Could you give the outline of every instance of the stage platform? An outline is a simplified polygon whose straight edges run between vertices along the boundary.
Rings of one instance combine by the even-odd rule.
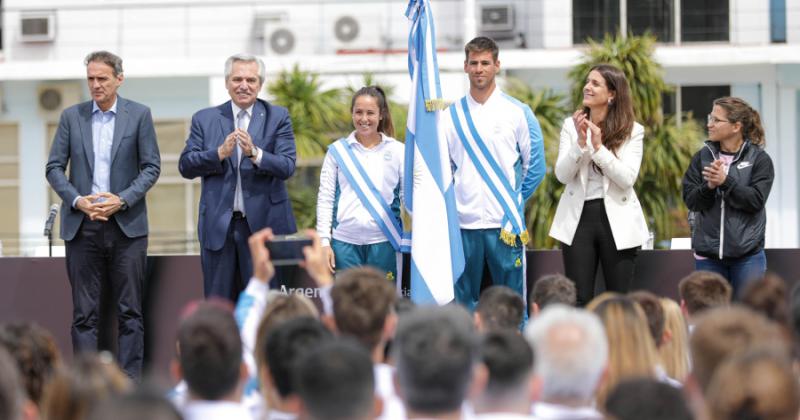
[[[70,326],[72,306],[64,259],[60,257],[48,258],[21,258],[7,257],[0,260],[0,322],[25,320],[37,322],[52,332],[66,360],[71,360]],[[145,287],[145,362],[147,371],[166,382],[169,362],[174,355],[176,330],[181,309],[190,301],[202,298],[202,274],[198,255],[184,256],[149,256]],[[677,282],[693,270],[694,261],[690,250],[642,250],[639,255],[634,288],[650,290],[659,295],[677,299]],[[559,250],[527,251],[527,274],[528,288],[541,275],[564,271]],[[800,249],[771,249],[766,251],[769,270],[781,275],[792,288],[796,280],[796,268],[800,259]]]

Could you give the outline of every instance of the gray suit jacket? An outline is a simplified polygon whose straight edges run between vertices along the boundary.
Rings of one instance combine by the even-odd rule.
[[[119,196],[128,204],[128,209],[115,214],[114,218],[126,236],[131,237],[146,236],[148,231],[145,194],[156,182],[160,173],[160,156],[151,114],[148,107],[118,96],[111,156],[110,192]],[[61,208],[61,238],[67,241],[72,240],[83,222],[85,214],[71,206],[76,197],[91,194],[94,163],[91,114],[92,110],[92,100],[69,107],[62,112],[46,167],[47,180],[63,201]],[[69,164],[69,174],[65,173]]]

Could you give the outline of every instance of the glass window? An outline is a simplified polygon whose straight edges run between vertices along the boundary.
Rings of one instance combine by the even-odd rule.
[[[673,31],[673,18],[674,4],[673,0],[640,0],[630,1],[627,2],[627,8],[628,30],[632,32],[636,35],[641,35],[649,31],[661,42],[670,42],[674,40]]]
[[[719,41],[729,41],[729,0],[681,0],[681,41],[686,42]]]
[[[685,86],[681,87],[681,109],[683,113],[692,112],[692,118],[699,122],[702,127],[706,127],[706,115],[711,112],[713,105],[713,100],[721,97],[730,95],[731,90],[729,85],[721,85],[717,86]]]
[[[584,44],[588,38],[599,40],[603,38],[606,33],[615,34],[619,30],[620,13],[619,0],[573,0],[573,44]]]
[[[771,41],[774,43],[785,43],[787,39],[787,32],[786,27],[787,23],[786,14],[786,0],[770,0],[770,29]]]

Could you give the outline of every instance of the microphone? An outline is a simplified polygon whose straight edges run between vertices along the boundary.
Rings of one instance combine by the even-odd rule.
[[[59,208],[59,204],[52,204],[50,208],[49,213],[44,229],[44,236],[50,237],[52,232],[53,225]]]

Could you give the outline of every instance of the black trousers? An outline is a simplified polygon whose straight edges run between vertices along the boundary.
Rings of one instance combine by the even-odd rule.
[[[246,219],[240,216],[235,216],[230,222],[225,242],[220,250],[214,251],[203,248],[201,250],[201,259],[204,281],[204,294],[206,298],[215,296],[230,300],[235,304],[239,295],[246,287],[252,274],[252,265],[248,242],[251,232]]]
[[[565,271],[565,275],[574,282],[577,290],[577,306],[585,306],[595,295],[595,282],[599,262],[602,267],[606,290],[622,293],[628,293],[633,283],[636,257],[639,247],[617,250],[606,212],[603,199],[585,201],[579,223],[571,246],[562,243],[562,254]]]
[[[66,242],[66,265],[72,291],[73,307],[73,317],[71,331],[74,352],[97,351],[101,290],[108,287],[109,293],[105,294],[111,298],[116,307],[118,327],[118,360],[121,367],[131,377],[137,380],[141,377],[144,347],[144,326],[142,312],[143,281],[145,273],[146,253],[148,241],[146,236],[130,238],[125,235],[113,217],[107,222],[84,220],[74,239]]]

